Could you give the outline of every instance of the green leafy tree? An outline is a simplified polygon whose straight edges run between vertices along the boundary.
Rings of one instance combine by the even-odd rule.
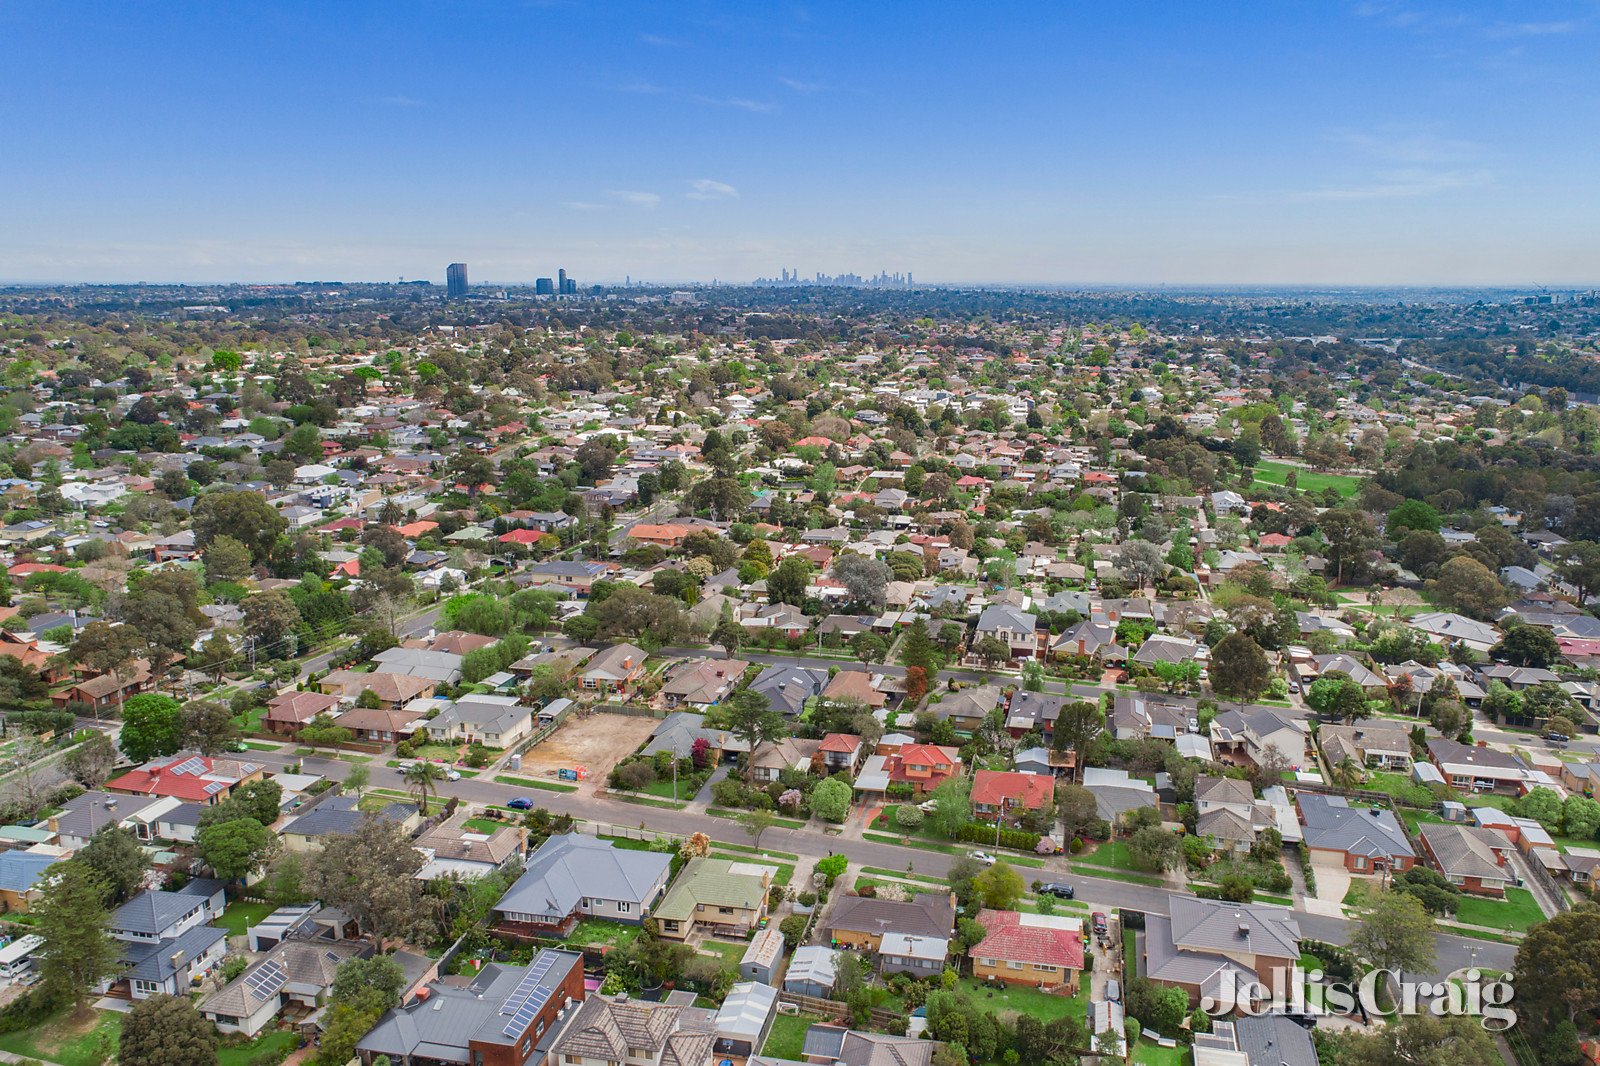
[[[1374,1031],[1342,1030],[1328,1040],[1336,1049],[1338,1066],[1500,1066],[1502,1059],[1492,1036],[1482,1028],[1477,1019],[1468,1017],[1438,1017],[1421,1013],[1399,1017]]]
[[[1460,555],[1441,565],[1438,576],[1429,584],[1435,600],[1442,607],[1478,619],[1489,619],[1506,603],[1506,595],[1504,587],[1494,573],[1479,560],[1469,555]]]
[[[997,910],[1011,910],[1027,890],[1023,878],[1007,862],[999,861],[974,877],[974,885],[985,908]]]
[[[1559,914],[1530,928],[1517,949],[1513,973],[1520,1024],[1530,1031],[1566,1022],[1591,1019],[1600,1011],[1600,908],[1588,904]]]
[[[747,744],[752,755],[762,743],[777,740],[789,734],[788,726],[781,714],[770,707],[766,698],[759,693],[747,689],[738,691],[717,706],[713,718]]]
[[[199,829],[197,836],[197,850],[200,858],[215,871],[217,877],[227,881],[241,881],[265,865],[275,849],[277,839],[273,833],[253,818],[238,818],[232,820],[208,825]]]
[[[118,1061],[121,1066],[214,1066],[218,1060],[219,1037],[216,1028],[200,1014],[189,997],[159,994],[135,1002],[123,1021],[120,1032]]]
[[[133,663],[141,642],[137,631],[127,626],[114,626],[102,621],[90,622],[81,630],[70,648],[70,657],[99,674],[110,675],[114,681],[122,682]],[[125,714],[126,706],[119,686],[119,712]]]
[[[798,607],[803,606],[813,568],[811,563],[801,556],[791,555],[782,560],[767,576],[768,600],[773,604],[787,604]]]
[[[1501,641],[1489,651],[1492,656],[1511,665],[1525,667],[1547,668],[1561,659],[1562,655],[1560,647],[1551,631],[1541,626],[1519,625],[1510,629]]]
[[[364,818],[352,834],[328,837],[322,850],[309,858],[302,884],[307,895],[344,910],[373,932],[381,944],[388,939],[430,935],[437,927],[431,908],[423,900],[420,882],[414,879],[424,860],[400,825],[372,817]]]
[[[195,700],[183,707],[180,720],[182,746],[195,749],[205,756],[212,756],[230,749],[239,741],[239,731],[230,708],[216,700]]]
[[[121,965],[121,950],[109,934],[109,915],[104,901],[106,888],[92,868],[78,861],[67,861],[51,869],[51,878],[33,909],[33,931],[44,940],[38,952],[38,966],[44,988],[61,1000],[70,1000],[80,1012],[98,982],[116,973]]]
[[[1392,969],[1417,973],[1426,971],[1435,963],[1434,921],[1416,896],[1393,891],[1370,892],[1357,907],[1357,926],[1349,942],[1349,948],[1376,968]]]
[[[1185,860],[1182,842],[1175,834],[1157,826],[1146,826],[1135,831],[1128,841],[1129,856],[1135,865],[1144,870],[1161,871],[1179,868]]]
[[[444,771],[436,764],[427,760],[418,760],[404,771],[403,778],[411,792],[416,795],[422,811],[426,814],[429,798],[437,792],[437,783],[445,777]]]
[[[948,839],[955,839],[964,827],[972,821],[970,803],[970,781],[963,776],[957,775],[946,780],[935,788],[930,798],[934,801],[933,811],[928,815],[927,823],[934,832]]]
[[[1236,632],[1227,636],[1212,649],[1209,671],[1212,688],[1219,696],[1245,704],[1257,698],[1269,688],[1272,672],[1260,645],[1243,632]]]
[[[119,745],[130,760],[136,763],[144,763],[160,756],[172,754],[179,750],[183,737],[182,708],[178,701],[170,697],[152,693],[144,693],[127,700],[123,710],[123,723],[119,737]]]
[[[1350,721],[1362,716],[1367,712],[1365,691],[1347,672],[1335,670],[1321,675],[1306,689],[1306,702],[1315,710],[1324,715]]]
[[[218,534],[210,541],[202,555],[208,583],[214,585],[221,582],[241,582],[250,576],[252,561],[251,549],[238,539],[226,534]]]
[[[197,548],[204,552],[216,537],[225,535],[234,539],[249,549],[253,563],[259,565],[265,563],[279,535],[287,529],[287,520],[259,492],[240,490],[205,493],[196,501],[191,522]]]
[[[844,822],[850,808],[852,793],[849,784],[837,778],[829,778],[815,785],[811,795],[811,804],[813,812],[825,821],[836,824]]]
[[[95,872],[106,891],[106,904],[110,907],[119,906],[133,896],[142,886],[151,862],[138,841],[130,831],[114,825],[107,825],[96,831],[87,844],[74,857]]]

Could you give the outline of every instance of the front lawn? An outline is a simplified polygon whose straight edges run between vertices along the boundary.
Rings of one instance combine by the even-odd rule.
[[[1127,845],[1124,841],[1111,840],[1100,844],[1095,850],[1071,857],[1071,862],[1095,866],[1135,871],[1140,870],[1133,862]]]
[[[811,1026],[824,1022],[822,1017],[805,1014],[789,1015],[779,1013],[774,1017],[767,1041],[762,1052],[765,1057],[801,1061],[804,1050],[805,1035]]]
[[[258,1056],[264,1056],[269,1053],[284,1056],[298,1048],[301,1038],[292,1031],[281,1029],[271,1029],[261,1033],[255,1039],[233,1047],[224,1046],[218,1049],[217,1060],[218,1066],[248,1066]]]
[[[88,1008],[83,1017],[74,1017],[70,1006],[34,1028],[0,1035],[0,1050],[31,1059],[40,1059],[66,1066],[99,1066],[116,1058],[123,1015],[113,1011],[98,1012]]]
[[[276,908],[270,903],[237,900],[228,904],[222,916],[215,924],[228,930],[230,935],[244,935],[250,927],[257,924],[271,914]]]
[[[1462,923],[1491,929],[1521,932],[1544,920],[1544,916],[1534,896],[1526,888],[1508,887],[1504,901],[1463,894],[1459,900],[1456,919]]]
[[[978,1007],[992,1013],[1011,1012],[1031,1015],[1045,1022],[1068,1015],[1084,1021],[1087,1013],[1089,981],[1086,976],[1080,979],[1080,991],[1076,996],[1056,995],[1032,987],[1011,985],[999,986],[989,985],[970,978],[963,978],[958,983],[958,987],[967,991],[973,998]]]

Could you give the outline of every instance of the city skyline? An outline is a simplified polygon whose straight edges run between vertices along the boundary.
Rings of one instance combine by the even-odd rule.
[[[834,3],[776,10],[768,19],[718,5],[596,7],[578,2],[448,9],[283,3],[221,12],[188,3],[141,10],[94,4],[0,8],[0,29],[14,45],[0,100],[10,151],[0,174],[0,282],[278,282],[306,278],[439,278],[440,264],[464,260],[488,283],[534,282],[556,261],[587,281],[748,282],[795,261],[869,277],[887,263],[929,284],[1591,285],[1600,280],[1600,204],[1592,194],[1600,81],[1592,61],[1600,15],[1591,4],[1559,3],[1533,17],[1512,3],[1408,4],[1371,0],[1301,9],[1256,2],[1216,14],[1173,3],[1134,9],[1000,7],[980,25],[952,5],[931,5],[915,23]]]

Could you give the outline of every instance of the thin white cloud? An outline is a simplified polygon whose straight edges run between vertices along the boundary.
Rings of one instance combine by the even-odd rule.
[[[659,35],[646,33],[639,36],[641,42],[654,47],[671,48],[685,47],[686,42]]]
[[[1490,183],[1490,175],[1483,171],[1406,169],[1376,175],[1369,181],[1290,192],[1284,198],[1291,202],[1347,202],[1416,199],[1462,189],[1482,186]]]
[[[735,187],[726,183],[710,179],[696,179],[689,182],[690,190],[687,194],[687,199],[704,201],[719,200],[737,198],[739,194]]]
[[[1484,31],[1487,37],[1494,38],[1535,37],[1565,35],[1578,32],[1586,26],[1581,20],[1553,20],[1551,21],[1531,21],[1493,24]]]
[[[659,205],[662,198],[659,194],[647,191],[629,190],[607,190],[605,196],[623,205],[647,209],[653,209]]]
[[[779,77],[779,83],[796,92],[804,94],[811,94],[825,91],[830,88],[826,83],[814,82],[785,77]]]
[[[1424,131],[1381,128],[1375,131],[1348,131],[1332,134],[1331,141],[1348,146],[1366,157],[1407,164],[1433,164],[1456,163],[1479,157],[1483,148],[1477,143],[1463,139],[1443,137]]]

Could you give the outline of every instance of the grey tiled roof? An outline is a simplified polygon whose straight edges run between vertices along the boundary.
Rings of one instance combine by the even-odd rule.
[[[495,906],[496,911],[562,916],[570,915],[586,897],[631,901],[637,906],[645,905],[671,864],[670,854],[615,848],[611,843],[574,833],[549,837],[528,860],[524,873]]]

